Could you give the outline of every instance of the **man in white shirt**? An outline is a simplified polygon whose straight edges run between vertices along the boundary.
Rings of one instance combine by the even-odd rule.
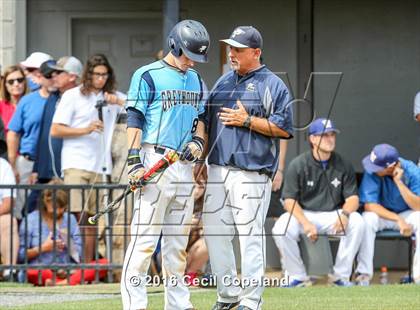
[[[112,68],[104,55],[98,54],[89,58],[83,70],[81,86],[70,89],[64,93],[55,113],[51,130],[51,136],[63,138],[63,146],[61,156],[65,184],[92,184],[101,182],[103,172],[107,175],[111,174],[112,165],[111,158],[111,139],[117,115],[123,108],[125,101],[125,96],[115,90],[115,76]],[[95,256],[96,227],[93,227],[86,223],[87,218],[97,212],[96,201],[96,191],[71,190],[70,211],[78,217],[81,226],[84,242],[84,259],[86,263],[93,260]]]
[[[0,189],[0,251],[1,261],[3,265],[16,265],[19,245],[18,232],[18,227],[16,219],[12,215],[12,199],[17,196],[15,190],[12,197],[12,189]],[[0,157],[0,185],[12,185],[16,184],[14,174],[11,165],[4,159]],[[4,152],[7,149],[5,141],[0,139],[0,154]],[[14,274],[10,273],[10,268],[3,271],[3,278],[7,279]],[[12,227],[12,234],[10,233]],[[12,251],[11,248],[11,243],[12,245]]]

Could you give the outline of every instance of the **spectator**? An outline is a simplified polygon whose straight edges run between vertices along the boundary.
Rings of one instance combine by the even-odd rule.
[[[8,153],[9,162],[12,166],[18,184],[29,184],[35,158],[36,158],[36,152],[42,115],[46,101],[49,95],[49,89],[52,84],[51,80],[41,76],[41,87],[39,90],[23,96],[9,124],[9,130],[7,135]],[[26,199],[24,190],[17,190],[17,198],[15,211],[18,218],[21,218],[21,211],[24,205]]]
[[[304,234],[315,243],[319,234],[327,233],[337,235],[341,238],[334,268],[334,274],[329,276],[329,281],[332,285],[341,286],[351,286],[352,284],[349,280],[352,270],[353,261],[359,248],[363,232],[363,220],[357,211],[359,204],[355,174],[352,165],[335,151],[336,135],[338,131],[330,120],[321,118],[314,121],[309,128],[309,140],[311,147],[311,151],[301,154],[291,162],[287,171],[283,192],[285,213],[278,220],[272,230],[274,240],[281,253],[283,269],[290,275],[289,287],[298,287],[311,285],[309,280],[299,252],[298,242],[301,234]]]
[[[0,117],[0,142],[2,145],[0,148],[0,157],[6,159],[7,161],[7,146],[6,139],[4,131],[4,125],[2,120]]]
[[[63,93],[68,90],[75,87],[79,84],[82,73],[83,67],[82,63],[76,58],[71,56],[66,56],[59,59],[57,63],[50,61],[44,63],[41,67],[42,74],[48,79],[52,77],[52,85],[55,90],[50,95],[47,100],[42,118],[36,153],[36,159],[34,165],[32,177],[32,182],[47,183],[54,177],[61,178],[61,159],[62,139],[51,137],[50,130],[55,111]]]
[[[54,59],[49,55],[45,53],[41,52],[33,52],[27,59],[20,63],[20,64],[24,69],[30,91],[36,91],[41,88],[42,76],[40,69],[41,64],[49,60]]]
[[[13,217],[12,206],[12,189],[0,189],[0,251],[1,261],[3,265],[16,265],[19,245],[18,234],[17,230],[18,226],[16,219]],[[0,185],[15,185],[15,178],[10,164],[4,159],[0,157]],[[3,271],[3,279],[7,280],[11,277],[14,277],[14,270],[7,269]],[[7,147],[5,141],[0,138],[0,155]]]
[[[4,75],[0,88],[0,116],[3,122],[4,126],[5,133],[7,136],[8,125],[15,111],[20,98],[26,94],[28,89],[27,84],[23,70],[17,66],[10,66],[5,70]]]
[[[204,270],[207,264],[209,257],[207,247],[203,235],[203,230],[201,218],[201,214],[204,202],[204,198],[205,186],[200,184],[195,187],[194,192],[194,198],[195,202],[194,211],[194,215],[192,221],[192,226],[190,231],[190,235],[187,247],[187,266],[186,268],[187,284],[191,285],[195,285],[194,281]]]
[[[91,184],[101,182],[102,178],[102,173],[111,174],[111,142],[112,134],[117,115],[126,101],[124,95],[116,91],[115,77],[114,72],[107,59],[104,55],[99,54],[90,57],[83,71],[81,86],[69,90],[64,93],[53,118],[53,123],[51,127],[51,136],[63,138],[62,161],[62,170],[64,174],[64,183],[69,184]],[[87,223],[87,218],[96,212],[96,194],[92,191],[90,196],[83,200],[83,191],[72,190],[71,195],[70,211],[78,217],[79,222],[86,225],[81,227],[84,240],[84,258],[87,263],[95,257],[96,228]],[[97,104],[105,101],[108,105],[101,107],[103,114],[103,122],[99,120]],[[82,201],[86,202],[88,206],[84,209]],[[105,163],[105,172],[102,168]]]
[[[389,144],[380,144],[375,146],[369,155],[362,160],[365,171],[359,190],[361,202],[364,206],[363,218],[366,224],[365,232],[358,256],[358,265],[356,269],[357,276],[356,280],[359,285],[368,285],[373,275],[373,269],[374,247],[376,232],[386,229],[398,229],[403,236],[410,236],[414,233],[417,241],[414,258],[413,269],[414,281],[420,285],[420,173],[420,169],[412,162],[400,157],[397,149]]]
[[[19,258],[20,262],[24,263],[27,261],[29,265],[42,265],[49,266],[53,264],[69,264],[80,263],[81,247],[81,241],[79,228],[75,216],[67,212],[68,196],[66,191],[59,189],[54,191],[51,189],[45,189],[41,196],[42,208],[33,212],[28,215],[27,226],[23,221],[20,227],[19,233],[20,237]],[[41,281],[40,285],[52,285],[54,275],[52,269],[45,269],[41,270],[28,268],[27,273],[28,281],[35,285],[39,285],[38,278],[41,273]],[[59,279],[56,283],[58,285],[75,285],[81,283],[81,270],[74,270],[68,280],[65,278],[66,272],[62,270],[58,270],[57,275]],[[90,282],[95,279],[95,270],[86,269],[84,272],[85,281]],[[106,270],[99,270],[99,277],[102,278],[106,275]],[[98,264],[107,264],[106,260],[99,260]],[[49,184],[60,184],[54,181]],[[69,238],[66,234],[70,234]]]

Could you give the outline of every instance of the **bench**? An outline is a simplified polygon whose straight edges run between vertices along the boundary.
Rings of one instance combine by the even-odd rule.
[[[311,275],[325,275],[333,272],[333,259],[329,242],[340,240],[337,237],[324,235],[320,235],[316,243],[311,242],[305,235],[301,235],[301,239],[299,243],[301,254],[307,273]],[[403,240],[408,242],[408,271],[409,281],[412,282],[413,243],[414,239],[414,236],[407,237],[400,234],[399,231],[393,230],[384,230],[376,233],[376,240],[387,240],[391,241],[396,240]]]
[[[409,282],[413,282],[412,273],[413,251],[413,242],[415,237],[413,236],[405,236],[401,235],[399,231],[395,230],[385,230],[377,232],[376,236],[376,240],[403,240],[408,242],[408,268]],[[417,242],[419,242],[418,239]]]

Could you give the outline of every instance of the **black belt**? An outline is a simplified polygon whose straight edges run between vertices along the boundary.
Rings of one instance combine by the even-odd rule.
[[[22,156],[27,160],[31,161],[35,161],[35,160],[30,154],[24,153],[26,154],[21,154],[21,156]]]
[[[157,153],[163,155],[164,155],[167,150],[169,150],[167,151],[172,150],[163,146],[161,146],[155,145],[154,148],[155,153]]]

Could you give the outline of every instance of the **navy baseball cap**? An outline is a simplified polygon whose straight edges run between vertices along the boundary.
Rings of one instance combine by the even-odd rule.
[[[41,64],[40,69],[41,74],[46,78],[51,78],[51,75],[52,73],[58,71],[54,68],[52,68],[56,65],[56,61],[54,60],[47,60]]]
[[[339,133],[340,131],[336,128],[334,124],[331,120],[324,118],[318,118],[312,122],[309,128],[309,135],[321,135],[330,132],[334,132]]]
[[[239,48],[259,48],[261,49],[263,45],[263,41],[262,37],[260,33],[257,29],[252,26],[238,26],[232,33],[229,39],[219,40],[231,46]]]
[[[388,144],[379,144],[374,147],[370,154],[365,157],[362,161],[365,170],[369,173],[375,173],[385,169],[397,163],[399,158],[399,154],[398,150],[394,147]]]

